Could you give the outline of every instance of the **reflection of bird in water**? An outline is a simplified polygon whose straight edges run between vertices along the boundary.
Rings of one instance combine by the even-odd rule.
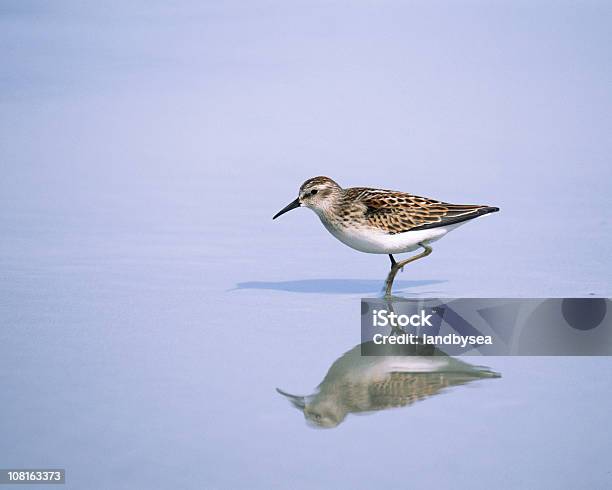
[[[279,393],[285,396],[294,406],[303,411],[307,421],[316,426],[328,428],[335,427],[343,421],[348,413],[371,412],[390,408],[406,406],[430,396],[438,394],[448,387],[467,383],[481,378],[496,378],[501,376],[486,368],[472,365],[446,355],[440,351],[429,349],[425,352],[419,351],[423,347],[407,346],[378,346],[370,342],[362,345],[357,345],[334,362],[320,385],[316,393],[306,396],[295,396],[278,389]],[[369,349],[373,355],[362,356],[362,348]]]

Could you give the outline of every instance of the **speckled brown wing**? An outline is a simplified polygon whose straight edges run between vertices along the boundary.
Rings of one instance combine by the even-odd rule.
[[[388,234],[393,234],[444,226],[472,219],[499,210],[498,208],[482,205],[457,205],[400,192],[380,189],[362,188],[350,188],[345,191],[346,198],[361,205],[365,217],[372,226],[385,230]]]
[[[367,384],[355,383],[346,383],[339,386],[337,395],[342,401],[343,405],[347,412],[355,413],[382,410],[390,408],[408,406],[415,402],[437,394],[446,388],[468,383],[482,377],[478,374],[458,372],[415,373],[392,372],[383,379]]]
[[[449,387],[468,383],[479,377],[465,373],[407,373],[393,372],[386,379],[369,385],[369,393],[373,411],[388,408],[406,406],[423,399],[437,394]]]

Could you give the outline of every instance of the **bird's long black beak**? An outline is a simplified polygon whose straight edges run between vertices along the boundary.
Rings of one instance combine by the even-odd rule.
[[[276,387],[276,391],[280,394],[287,398],[292,404],[295,407],[303,410],[306,406],[306,398],[307,397],[303,396],[292,395]]]
[[[297,208],[301,206],[299,199],[300,198],[297,198],[289,204],[280,211],[275,215],[274,215],[273,219],[275,219],[285,213],[293,209]]]

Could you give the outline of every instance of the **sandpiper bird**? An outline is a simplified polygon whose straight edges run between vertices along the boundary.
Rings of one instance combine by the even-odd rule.
[[[319,176],[306,180],[300,187],[298,197],[275,215],[274,219],[291,210],[302,206],[310,208],[316,213],[329,232],[339,240],[349,246],[362,252],[378,254],[388,254],[391,261],[391,269],[386,281],[385,295],[390,296],[394,279],[398,271],[407,264],[428,255],[432,252],[431,243],[439,239],[455,228],[474,218],[498,211],[498,207],[482,205],[465,205],[453,204],[397,191],[358,187],[344,189],[329,177]],[[404,260],[397,262],[392,255],[412,251],[423,248],[421,253]]]
[[[297,408],[302,411],[308,423],[315,426],[326,428],[336,427],[351,413],[364,413],[399,407],[409,406],[415,402],[436,395],[451,387],[486,378],[499,378],[500,374],[492,371],[485,367],[472,365],[447,355],[437,349],[425,349],[424,353],[418,352],[422,346],[401,346],[377,345],[369,342],[355,347],[336,360],[329,369],[325,377],[314,394],[305,396],[293,395],[277,388],[278,392],[285,397]],[[371,350],[372,356],[362,356],[364,346]]]

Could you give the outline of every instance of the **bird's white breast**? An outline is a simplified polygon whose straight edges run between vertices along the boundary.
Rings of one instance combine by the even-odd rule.
[[[419,244],[432,242],[442,237],[450,231],[463,223],[460,223],[428,229],[394,234],[388,234],[369,227],[355,227],[335,226],[321,219],[327,230],[339,240],[352,248],[365,253],[388,254],[395,254],[413,251],[419,248]]]

